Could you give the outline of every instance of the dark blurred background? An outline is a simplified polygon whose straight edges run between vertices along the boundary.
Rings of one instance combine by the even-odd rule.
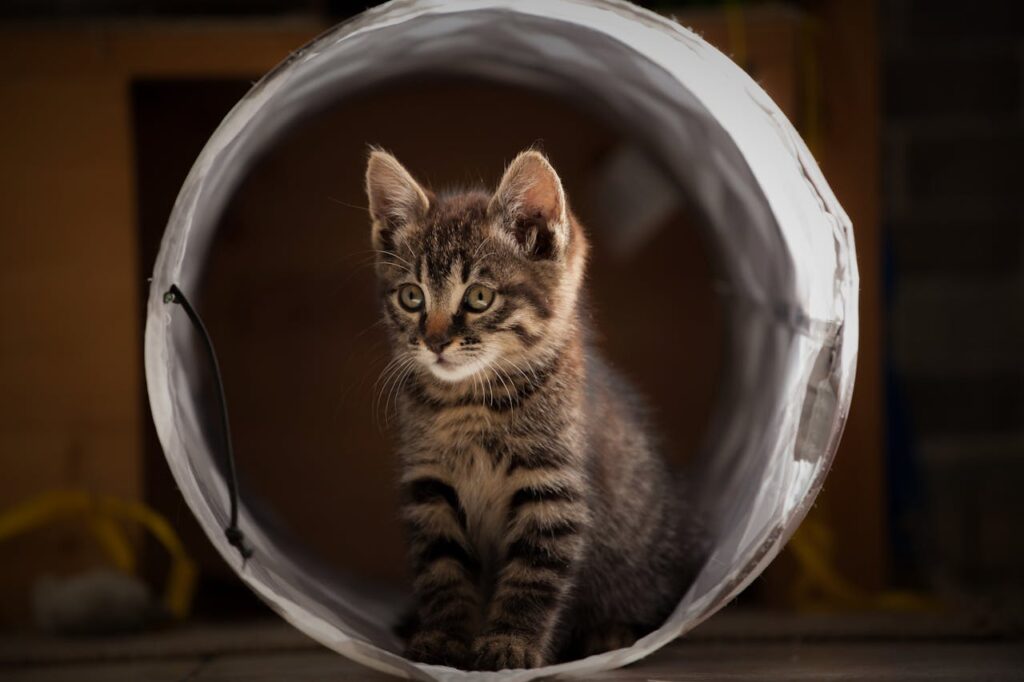
[[[862,347],[854,405],[844,441],[819,503],[794,541],[829,567],[826,579],[799,552],[786,551],[739,601],[784,609],[979,608],[1013,616],[1022,604],[1024,489],[1024,233],[1018,193],[1024,152],[1024,27],[1021,3],[1012,0],[971,2],[809,0],[804,2],[640,2],[693,27],[757,78],[803,134],[854,223],[862,280]],[[171,523],[200,571],[191,612],[210,619],[262,613],[262,609],[210,548],[174,487],[151,425],[142,372],[141,338],[148,277],[175,194],[208,135],[255,80],[305,41],[372,2],[7,1],[0,6],[0,297],[0,603],[0,627],[24,628],[32,621],[32,589],[42,574],[71,575],[111,561],[88,510],[37,526],[25,522],[25,503],[50,490],[72,490],[142,502]],[[629,136],[556,99],[482,83],[421,81],[370,92],[310,118],[254,167],[226,213],[198,302],[219,348],[234,422],[244,491],[267,501],[300,541],[330,563],[370,576],[400,579],[404,570],[390,482],[394,467],[386,435],[374,421],[372,387],[382,354],[365,255],[367,228],[361,180],[367,144],[385,145],[427,182],[493,182],[514,152],[538,141],[551,156],[598,247],[592,279],[598,325],[609,353],[650,395],[672,456],[683,461],[699,446],[720,360],[714,269],[684,200],[651,210],[609,201],[602,188],[639,164]],[[169,573],[165,549],[133,527],[126,536],[142,580],[159,592]],[[643,213],[645,239],[622,244],[602,218]],[[646,301],[644,335],[628,335],[637,300]],[[675,376],[687,376],[688,393],[675,391]],[[354,446],[363,457],[337,457]],[[359,527],[337,529],[355,516]]]

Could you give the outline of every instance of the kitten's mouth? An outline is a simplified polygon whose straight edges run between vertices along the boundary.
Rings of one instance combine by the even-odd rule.
[[[458,361],[446,355],[436,356],[426,363],[428,369],[433,376],[445,382],[454,383],[467,379],[482,369],[486,363],[477,358],[463,359],[463,361]]]
[[[450,373],[473,365],[473,361],[465,362],[458,362],[449,357],[443,356],[437,356],[429,364],[429,369],[442,371]]]

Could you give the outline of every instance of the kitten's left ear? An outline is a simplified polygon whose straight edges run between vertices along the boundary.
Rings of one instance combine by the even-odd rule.
[[[489,213],[500,218],[526,253],[535,259],[558,259],[564,255],[568,246],[570,229],[565,195],[558,175],[543,154],[534,150],[528,150],[519,154],[508,167],[489,206]]]
[[[368,160],[365,180],[370,212],[373,223],[373,231],[372,238],[375,249],[390,250],[394,235],[403,228],[423,218],[429,209],[430,199],[425,191],[395,157],[388,153],[378,149],[373,149]]]

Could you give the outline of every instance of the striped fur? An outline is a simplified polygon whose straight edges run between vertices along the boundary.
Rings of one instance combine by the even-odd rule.
[[[602,360],[587,338],[580,296],[588,249],[587,238],[570,212],[558,177],[542,154],[528,150],[514,160],[494,194],[477,191],[435,195],[421,188],[391,155],[375,150],[368,163],[367,184],[384,313],[393,339],[394,357],[383,384],[398,403],[403,518],[409,534],[418,612],[406,655],[420,661],[477,669],[533,667],[626,645],[663,622],[687,586],[697,554],[676,482],[653,449],[643,413],[630,388]],[[495,293],[491,307],[476,313],[461,303],[466,289],[480,283]],[[422,290],[423,308],[411,311],[399,304],[398,291],[413,283]]]

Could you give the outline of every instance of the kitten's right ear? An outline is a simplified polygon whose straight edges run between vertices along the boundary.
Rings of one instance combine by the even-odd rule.
[[[407,170],[389,153],[376,149],[370,152],[366,173],[366,190],[369,202],[369,209],[373,223],[373,244],[375,249],[388,250],[393,246],[392,241],[393,233],[402,227],[423,217],[429,209],[430,204],[428,195]]]
[[[489,205],[489,213],[498,216],[525,252],[535,259],[559,259],[566,253],[570,236],[570,223],[568,217],[565,193],[558,175],[545,156],[539,152],[531,149],[520,153],[508,167]]]

